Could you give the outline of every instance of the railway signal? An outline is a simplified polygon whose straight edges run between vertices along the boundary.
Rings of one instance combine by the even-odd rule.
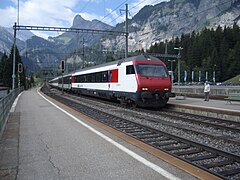
[[[64,73],[65,67],[65,61],[63,59],[61,62],[61,67],[62,73]]]
[[[23,68],[22,63],[18,63],[18,73],[22,73],[23,72]]]

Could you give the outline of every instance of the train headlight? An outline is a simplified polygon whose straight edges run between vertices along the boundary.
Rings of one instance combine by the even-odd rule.
[[[148,91],[148,88],[142,88],[142,91]]]
[[[168,88],[164,88],[164,91],[169,91],[169,89]]]

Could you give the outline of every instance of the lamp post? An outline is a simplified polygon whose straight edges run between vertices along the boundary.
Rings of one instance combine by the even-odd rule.
[[[213,81],[215,85],[216,83],[216,63],[214,66],[213,77]]]
[[[16,21],[13,27],[14,31],[14,38],[13,53],[13,66],[12,81],[12,90],[16,89],[15,88],[15,79],[16,75],[15,74],[15,70],[16,56]]]
[[[168,62],[171,62],[171,71],[173,71],[173,62],[177,61],[175,60],[168,60]]]
[[[172,84],[174,80],[173,67],[173,62],[177,61],[175,60],[169,60],[167,61],[171,62],[171,80]]]
[[[180,59],[181,55],[180,54],[182,49],[183,51],[183,48],[181,47],[176,48],[176,47],[173,49],[178,50],[178,85],[180,85],[180,71],[181,73],[180,68]]]

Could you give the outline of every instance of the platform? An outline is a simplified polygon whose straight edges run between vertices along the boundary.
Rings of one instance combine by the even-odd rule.
[[[204,101],[204,98],[196,98],[184,97],[186,98],[182,100],[178,100],[175,98],[170,98],[170,99],[169,103],[172,104],[192,105],[200,106],[208,108],[213,108],[220,109],[228,111],[229,110],[239,111],[240,113],[240,101],[232,101],[232,103],[231,104],[224,100],[217,100],[211,99],[208,101]]]
[[[219,118],[227,120],[232,120],[239,121],[240,123],[240,101],[233,101],[232,104],[227,103],[227,101],[223,100],[217,100],[211,99],[208,101],[204,101],[204,99],[199,98],[195,98],[185,97],[185,99],[180,100],[176,100],[179,98],[170,98],[168,105],[170,108],[174,108],[179,111],[189,113],[201,115],[204,115],[210,117]]]
[[[15,111],[10,114],[9,120],[0,143],[0,179],[86,179],[101,180],[114,179],[121,180],[130,179],[134,180],[173,179],[178,179],[191,180],[196,178],[181,170],[152,155],[114,135],[83,118],[80,114],[73,111],[66,107],[56,108],[57,103],[51,104],[38,93],[36,89],[23,92],[18,101]]]

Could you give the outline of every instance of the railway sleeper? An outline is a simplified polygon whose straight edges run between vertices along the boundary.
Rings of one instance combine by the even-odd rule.
[[[159,142],[154,143],[154,145],[155,145],[162,148],[163,146],[172,145],[178,143],[177,141],[170,139],[169,141]]]
[[[214,162],[205,164],[201,164],[201,166],[202,166],[209,169],[210,168],[212,168],[222,166],[228,165],[234,162],[232,161],[234,160],[230,159],[228,160],[218,162]]]
[[[144,135],[140,135],[138,138],[143,141],[147,138],[151,137],[151,136],[155,134],[142,134]]]
[[[119,127],[119,128],[128,130],[137,129],[141,129],[137,126],[133,125],[123,126],[120,124],[119,124],[116,126],[114,127]]]
[[[136,137],[141,138],[141,136],[148,135],[150,135],[154,133],[150,131],[142,131],[140,132],[134,132],[130,134],[133,136],[138,136]]]
[[[205,155],[193,157],[190,158],[186,157],[184,158],[190,161],[195,161],[207,159],[216,158],[218,155],[214,153],[214,154]]]
[[[178,156],[186,155],[190,154],[188,155],[193,154],[199,153],[203,151],[203,149],[190,149],[192,150],[187,150],[173,153]]]
[[[234,175],[240,173],[240,168],[237,168],[233,169],[225,170],[218,172],[216,172],[224,176],[229,176]]]
[[[190,148],[190,145],[186,144],[177,146],[172,145],[174,146],[161,147],[163,150],[168,151],[176,150],[177,149]]]
[[[126,129],[128,130],[124,129],[121,129],[121,131],[123,131],[131,135],[135,134],[133,133],[137,134],[138,132],[138,134],[142,133],[142,130],[140,129]]]
[[[145,140],[144,141],[147,139],[151,139],[157,141],[155,140],[161,137],[159,134],[150,134],[152,135],[148,135],[144,136],[145,135],[141,136],[141,140]]]

